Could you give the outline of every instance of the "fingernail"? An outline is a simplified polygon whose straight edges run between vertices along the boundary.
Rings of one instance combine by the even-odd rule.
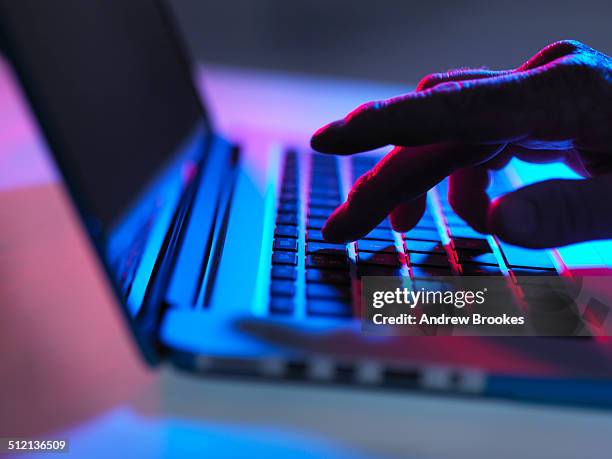
[[[491,209],[489,216],[489,227],[492,233],[496,234],[505,240],[512,243],[523,244],[533,238],[537,231],[539,226],[539,215],[537,207],[529,200],[514,197],[506,199],[502,198],[493,203]]]

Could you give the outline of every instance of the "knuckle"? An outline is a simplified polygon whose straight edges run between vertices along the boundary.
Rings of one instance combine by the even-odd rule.
[[[434,73],[428,75],[421,79],[418,84],[416,90],[421,91],[435,87],[448,82],[458,81],[467,79],[471,76],[483,75],[486,73],[486,69],[482,68],[476,69],[465,68],[463,69],[451,69],[446,72]]]
[[[541,93],[546,95],[550,107],[555,107],[554,117],[559,123],[559,128],[577,138],[581,138],[593,131],[594,127],[602,124],[596,121],[602,112],[606,110],[601,102],[602,97],[611,92],[607,89],[610,83],[606,83],[605,68],[594,54],[575,54],[565,58],[558,64],[552,66],[542,76],[541,82],[543,86]]]
[[[446,79],[447,74],[441,73],[434,73],[426,76],[420,80],[416,88],[417,91],[419,91],[430,88],[438,84]]]
[[[470,86],[470,82],[452,81],[446,81],[439,84],[435,86],[435,91],[439,93],[459,91],[463,89],[466,89]]]
[[[360,105],[351,112],[349,114],[347,117],[347,121],[354,121],[362,118],[369,113],[379,110],[384,103],[381,101],[370,101]]]
[[[575,40],[565,39],[564,40],[560,40],[553,43],[546,48],[557,49],[565,53],[575,53],[583,50],[589,48],[579,41]]]

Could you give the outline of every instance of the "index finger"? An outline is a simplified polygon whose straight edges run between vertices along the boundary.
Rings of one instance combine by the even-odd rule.
[[[374,169],[358,179],[350,193],[347,201],[334,211],[323,229],[324,236],[328,241],[341,242],[356,240],[368,233],[373,229],[400,203],[414,199],[422,195],[455,170],[470,165],[480,164],[499,152],[501,147],[497,145],[473,145],[448,143],[429,145],[415,148],[397,147],[380,161]]]
[[[523,138],[536,129],[541,131],[545,125],[553,125],[554,110],[543,110],[552,114],[535,118],[534,113],[543,113],[542,106],[556,100],[550,93],[553,89],[547,83],[549,76],[539,68],[513,73],[509,73],[489,78],[447,82],[423,91],[413,92],[391,99],[367,103],[357,108],[343,119],[331,123],[318,130],[311,139],[312,146],[315,150],[328,153],[348,154],[365,151],[388,145],[416,146],[440,142],[499,143]]]

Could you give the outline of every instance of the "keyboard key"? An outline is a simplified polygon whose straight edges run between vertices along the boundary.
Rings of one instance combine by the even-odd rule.
[[[281,185],[281,196],[288,194],[295,194],[295,195],[299,194],[299,187],[297,181],[298,180],[284,180]]]
[[[271,276],[273,279],[296,280],[297,278],[297,270],[294,266],[284,265],[277,265],[272,267],[272,271]]]
[[[482,238],[483,235],[470,227],[466,225],[460,226],[456,226],[450,225],[450,232],[453,238]]]
[[[462,219],[456,215],[450,206],[444,206],[444,211],[445,219],[449,226],[459,228],[464,227],[468,227],[468,224]]]
[[[337,286],[313,283],[307,285],[306,293],[308,298],[325,299],[329,299],[342,300],[351,301],[351,289],[343,286]]]
[[[270,311],[275,314],[292,314],[295,308],[295,303],[293,299],[286,297],[272,297],[270,304]]]
[[[280,196],[279,202],[282,203],[293,202],[297,203],[299,200],[297,193],[291,192],[282,192]]]
[[[411,273],[413,278],[423,277],[440,276],[452,276],[453,274],[450,267],[444,267],[438,266],[438,267],[422,265],[411,265],[410,267]]]
[[[338,172],[338,166],[336,162],[330,163],[317,162],[313,162],[312,167],[312,172],[313,178],[330,177],[337,176]]]
[[[286,213],[297,214],[298,208],[298,206],[297,201],[290,201],[286,202],[283,202],[279,205],[278,210],[279,213]]]
[[[332,212],[332,210],[320,208],[311,208],[308,213],[308,215],[310,219],[314,218],[327,219],[330,215]]]
[[[535,268],[555,270],[555,267],[550,256],[546,250],[530,249],[523,248],[508,244],[500,241],[500,245],[508,266],[520,268]]]
[[[311,187],[322,186],[320,187],[331,188],[335,185],[337,186],[339,182],[338,177],[338,169],[335,167],[327,167],[323,168],[315,168],[312,170],[311,183]]]
[[[323,251],[333,251],[342,252],[346,251],[346,245],[342,244],[329,243],[323,242],[307,242],[307,254]]]
[[[341,201],[338,199],[323,198],[311,197],[309,204],[310,208],[319,208],[333,210],[341,204]]]
[[[504,275],[498,265],[482,265],[470,264],[466,264],[461,266],[462,275],[467,276],[499,276]]]
[[[471,250],[475,250],[483,253],[486,252],[491,252],[491,248],[487,239],[479,238],[467,238],[453,237],[453,244],[456,249]]]
[[[297,265],[297,254],[290,252],[275,252],[272,256],[272,263],[275,264],[293,265]]]
[[[435,220],[431,214],[427,209],[426,211],[422,216],[418,223],[418,225],[422,224],[423,223],[427,224],[431,224],[435,223]]]
[[[499,265],[498,261],[493,253],[480,253],[473,251],[468,251],[458,250],[457,252],[459,259],[460,264],[482,264]]]
[[[298,228],[294,226],[280,225],[275,228],[275,233],[274,231],[275,236],[288,237],[293,238],[297,238],[299,233],[298,232]]]
[[[298,188],[296,183],[283,183],[281,187],[281,196],[287,194],[292,194],[297,195],[298,193]]]
[[[361,239],[368,240],[373,240],[392,241],[390,242],[396,241],[392,232],[386,229],[374,229],[369,233]]]
[[[313,176],[311,180],[310,186],[312,190],[316,190],[320,189],[324,190],[328,189],[337,190],[339,186],[339,181],[334,170],[330,170],[328,171],[321,171],[316,175]]]
[[[326,284],[341,284],[348,285],[351,281],[348,271],[321,270],[317,269],[308,269],[306,272],[306,278],[307,282],[321,283]]]
[[[511,271],[517,276],[558,276],[556,269],[555,271],[546,269],[522,268],[511,268]]]
[[[326,219],[314,218],[309,218],[308,221],[307,228],[310,229],[322,229],[326,221]]]
[[[383,265],[388,266],[400,266],[399,254],[385,253],[358,252],[358,263],[363,264]]]
[[[405,238],[410,239],[424,240],[429,241],[433,241],[437,242],[441,240],[438,232],[433,230],[421,229],[417,228],[413,228],[413,229],[405,233],[404,234]]]
[[[287,251],[297,252],[298,247],[298,243],[297,239],[287,238],[275,238],[273,245],[274,250]]]
[[[310,198],[311,200],[315,198],[320,199],[318,198],[325,199],[331,199],[340,200],[340,194],[338,189],[312,189],[310,192]]]
[[[351,304],[346,302],[329,300],[314,300],[314,299],[307,302],[307,313],[314,316],[346,317],[351,317],[353,312]]]
[[[370,276],[393,277],[401,277],[401,272],[399,267],[376,265],[358,265],[357,270],[357,277]]]
[[[340,255],[320,254],[307,255],[306,265],[308,268],[331,269],[341,269],[348,270],[348,260],[345,255],[339,256]]]
[[[437,241],[426,241],[410,239],[405,240],[406,249],[410,252],[431,253],[446,254],[445,249],[441,242]]]
[[[307,229],[307,233],[306,237],[307,241],[316,241],[323,242],[324,240],[321,231],[317,229],[309,229],[311,228]]]
[[[357,251],[378,252],[394,253],[397,251],[393,241],[365,240],[359,240],[357,243]]]
[[[271,284],[270,291],[272,296],[279,296],[292,297],[295,295],[296,289],[295,283],[290,281],[284,281],[274,280]]]
[[[415,252],[409,252],[408,255],[410,265],[426,266],[443,267],[449,267],[450,265],[446,254],[425,253]]]
[[[298,218],[296,214],[279,214],[277,217],[277,224],[282,225],[286,225],[297,226],[298,224]]]
[[[421,221],[412,229],[417,229],[434,231],[437,232],[437,227],[434,221]]]
[[[283,179],[281,185],[281,189],[283,189],[287,191],[292,190],[297,191],[298,185],[298,179],[295,173],[294,173],[290,175],[286,175]]]

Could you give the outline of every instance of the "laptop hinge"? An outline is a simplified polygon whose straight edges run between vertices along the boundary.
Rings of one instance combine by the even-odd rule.
[[[202,179],[205,171],[208,166],[208,159],[209,155],[205,155],[205,160],[195,176],[186,187],[180,201],[154,267],[145,295],[143,303],[137,318],[137,325],[140,330],[157,341],[157,337],[160,323],[167,306],[166,298],[168,288],[176,263],[178,255],[183,245],[186,230],[189,224],[198,187],[204,186]],[[232,148],[221,139],[215,139],[221,143],[225,159],[221,174],[226,174],[228,170],[233,170],[238,149]],[[216,233],[217,222],[212,222]],[[220,148],[211,144],[210,148]],[[218,195],[224,195],[221,191]],[[215,250],[213,245],[211,252]],[[212,144],[218,143],[213,140]],[[224,185],[228,185],[227,181]]]

